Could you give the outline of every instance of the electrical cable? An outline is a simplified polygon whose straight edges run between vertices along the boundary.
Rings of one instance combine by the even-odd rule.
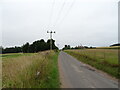
[[[58,11],[58,15],[53,25],[53,27],[55,27],[57,22],[58,22],[60,16],[63,10],[66,3],[65,0],[64,1],[61,7],[59,13]]]
[[[62,23],[65,19],[71,10],[74,5],[75,1],[76,0],[73,0],[70,6],[66,12],[64,16],[61,20],[61,21],[56,24],[56,27],[59,23],[59,26],[61,22]]]
[[[52,21],[52,20],[54,8],[55,4],[55,0],[53,0],[51,10],[49,18],[48,27],[49,29]]]

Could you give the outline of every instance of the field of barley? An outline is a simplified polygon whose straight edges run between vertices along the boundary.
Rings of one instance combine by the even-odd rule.
[[[43,51],[45,52],[35,53],[28,53],[22,54],[24,53],[7,54],[2,55],[2,87],[5,88],[59,88],[60,85],[59,80],[59,76],[57,62],[58,52],[50,51]]]
[[[113,76],[113,77],[120,78],[119,76],[120,74],[118,71],[119,69],[118,54],[118,49],[81,49],[77,50],[68,50],[64,51],[71,55],[78,59],[79,60],[92,66],[97,68],[98,69],[102,70]]]

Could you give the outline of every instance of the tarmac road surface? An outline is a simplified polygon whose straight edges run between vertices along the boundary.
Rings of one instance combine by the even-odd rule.
[[[82,63],[66,53],[62,51],[61,50],[59,57],[59,62],[58,60],[59,65],[60,77],[62,85],[60,86],[63,88],[118,88],[118,82],[105,76],[101,73],[97,72],[96,69],[91,68],[87,65]]]

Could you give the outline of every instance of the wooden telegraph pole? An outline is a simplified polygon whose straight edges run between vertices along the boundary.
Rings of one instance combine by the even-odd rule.
[[[50,33],[50,50],[52,50],[52,34],[56,32],[54,31],[49,31],[51,32],[47,31],[47,33]]]

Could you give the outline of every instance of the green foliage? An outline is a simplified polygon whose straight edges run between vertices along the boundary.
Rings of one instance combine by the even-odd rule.
[[[5,53],[17,53],[22,52],[22,48],[20,47],[18,47],[14,46],[16,47],[7,48],[3,49],[2,47],[2,51],[3,55]]]
[[[0,48],[0,54],[2,54],[3,47],[1,45]]]
[[[57,49],[59,48],[55,46],[55,40],[52,39],[52,49]],[[50,38],[47,42],[47,45],[50,50],[50,43],[51,39]]]
[[[29,43],[25,43],[27,44],[23,45],[22,50],[24,53],[28,53],[29,51]]]
[[[110,45],[110,47],[115,46],[120,46],[120,43],[116,44]]]
[[[64,50],[70,49],[70,45],[65,45],[63,49]]]
[[[42,39],[34,42],[30,45],[27,43],[25,45],[24,44],[22,49],[24,53],[32,53],[42,51],[51,49],[50,48],[50,39],[46,42]],[[56,42],[53,40],[52,41],[52,49],[58,49],[55,45],[54,43]]]
[[[8,48],[2,49],[4,48],[0,47],[0,52],[1,50],[3,54],[6,53],[17,53],[21,52],[26,53],[33,53],[41,51],[49,50],[50,48],[50,39],[46,42],[42,39],[40,40],[35,41],[31,44],[28,43],[28,42],[22,46],[20,47],[15,47],[17,46]],[[55,45],[55,40],[52,39],[52,49],[58,49]]]

